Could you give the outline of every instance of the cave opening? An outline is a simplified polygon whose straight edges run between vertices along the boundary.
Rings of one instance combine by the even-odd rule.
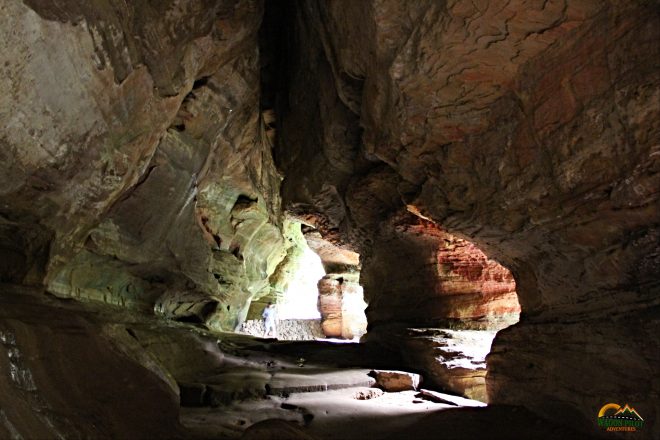
[[[521,310],[516,291],[515,279],[509,270],[488,256],[475,244],[468,240],[442,231],[442,236],[435,254],[436,276],[432,297],[427,301],[421,300],[428,315],[420,315],[405,331],[405,335],[402,339],[404,358],[409,366],[424,372],[425,386],[453,394],[488,403],[488,395],[486,383],[487,367],[487,357],[491,351],[493,342],[498,332],[518,322]]]
[[[521,310],[513,274],[466,237],[450,233],[435,223],[407,211],[394,216],[381,228],[363,268],[366,298],[369,304],[367,311],[369,330],[366,340],[396,347],[408,369],[424,373],[425,386],[453,393],[488,403],[486,384],[487,363],[486,358],[491,349],[492,342],[498,332],[518,322]]]
[[[360,269],[359,254],[339,247],[324,239],[316,229],[291,218],[287,223],[288,239],[291,245],[285,258],[272,276],[272,288],[267,295],[252,300],[248,314],[248,318],[241,326],[240,331],[260,337],[264,335],[264,323],[259,317],[268,303],[274,303],[277,316],[278,340],[319,340],[340,342],[358,342],[366,332],[365,301],[359,279]]]
[[[372,439],[425,438],[587,438],[604,435],[598,408],[633,407],[640,438],[652,438],[658,431],[660,244],[660,74],[660,26],[657,2],[578,1],[574,2],[342,0],[217,0],[107,2],[0,0],[0,299],[0,438],[362,438],[366,431]],[[239,333],[244,322],[260,321],[264,304],[279,301],[283,320],[313,317],[323,338],[278,341]],[[295,265],[316,253],[314,269]],[[327,342],[360,340],[359,345]]]

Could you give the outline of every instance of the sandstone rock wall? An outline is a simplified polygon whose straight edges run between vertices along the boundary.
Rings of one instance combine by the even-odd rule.
[[[1,174],[0,204],[1,280],[23,283],[46,283],[50,291],[60,296],[101,301],[132,308],[153,309],[167,317],[205,322],[211,327],[231,330],[245,318],[250,299],[271,293],[270,279],[291,245],[285,240],[279,198],[280,176],[274,167],[260,112],[258,32],[262,11],[261,1],[128,2],[118,5],[113,2],[36,1],[19,2],[8,0],[0,2],[1,51],[0,76]]]
[[[321,316],[321,326],[325,336],[333,338],[352,339],[361,337],[366,333],[367,322],[364,310],[363,290],[359,283],[343,277],[337,274],[330,274],[322,278],[318,284],[319,293],[318,306]]]
[[[284,222],[283,235],[286,241],[287,248],[286,255],[279,263],[269,278],[269,282],[270,290],[265,292],[265,294],[257,295],[253,297],[246,316],[248,320],[260,319],[264,309],[270,301],[275,304],[280,303],[291,282],[297,277],[302,268],[304,261],[304,255],[307,244],[301,229],[301,224],[294,219],[286,218]]]
[[[368,311],[369,323],[372,328],[397,322],[405,322],[434,327],[450,325],[465,328],[500,328],[517,322],[520,309],[516,293],[515,282],[511,273],[497,262],[489,258],[471,242],[448,233],[432,223],[406,213],[394,216],[381,226],[368,255],[364,260],[364,269],[362,277],[369,306]]]
[[[129,438],[143,437],[178,438],[183,437],[183,430],[178,421],[179,408],[178,387],[175,381],[163,367],[144,351],[121,325],[121,333],[111,334],[108,323],[99,318],[99,310],[91,316],[80,309],[72,310],[47,301],[43,291],[31,292],[2,285],[3,306],[0,311],[0,432],[1,438]]]
[[[645,436],[658,431],[660,248],[660,18],[657,2],[494,0],[414,1],[304,1],[292,5],[281,90],[277,99],[278,140],[275,149],[285,210],[317,228],[326,241],[359,253],[372,331],[387,325],[513,313],[511,280],[461,239],[467,240],[513,273],[522,320],[498,334],[488,360],[487,389],[491,403],[522,405],[548,418],[561,414],[567,424],[593,434],[595,411],[607,401],[629,401],[645,417]],[[244,320],[250,300],[271,295],[292,247],[283,232],[280,184],[260,106],[258,30],[264,4],[255,0],[131,2],[55,0],[0,0],[0,207],[0,282],[47,285],[52,294],[156,311],[169,318],[204,322],[212,328],[233,329]],[[4,330],[39,345],[48,335],[27,314]],[[108,345],[83,321],[70,329],[91,335],[82,349],[99,367],[95,355]],[[154,400],[172,401],[167,381],[152,383]],[[65,370],[79,347],[69,345],[53,358]],[[123,357],[107,354],[107,377],[122,370]],[[3,345],[6,361],[16,354],[9,335]],[[454,249],[462,249],[477,265],[457,260]],[[125,437],[127,433],[109,426],[106,437]],[[46,422],[30,418],[24,432]],[[76,437],[96,436],[96,431],[73,431]],[[82,384],[96,380],[81,370]],[[442,239],[437,229],[457,237]]]
[[[317,283],[318,293],[318,302],[317,307],[321,315],[321,325],[324,333],[327,337],[349,339],[359,338],[366,333],[367,325],[363,288],[360,283],[360,255],[345,247],[341,247],[322,236],[317,230],[306,232],[305,237],[309,245],[319,256],[327,274]]]
[[[384,243],[380,232],[394,226],[388,219],[405,207],[456,236],[467,239],[513,272],[522,311],[520,323],[499,334],[489,358],[487,383],[490,402],[522,404],[544,415],[571,414],[570,425],[594,432],[593,413],[609,399],[633,401],[647,412],[651,432],[660,413],[657,403],[658,333],[657,299],[660,264],[658,260],[660,107],[660,20],[655,2],[536,2],[521,0],[426,2],[322,2],[309,0],[299,7],[289,93],[280,113],[281,126],[278,159],[287,176],[282,190],[287,208],[311,213],[318,228],[338,242],[351,242],[363,257],[364,278],[370,318],[383,314],[381,326],[398,311],[417,320],[412,311],[427,309],[411,302],[428,282],[408,271],[395,275],[393,267],[431,267],[433,246],[426,237],[411,241],[405,234],[386,234],[395,244]],[[380,297],[372,285],[387,286],[394,295]],[[315,163],[311,173],[296,172],[305,163]],[[410,302],[401,301],[409,293]]]

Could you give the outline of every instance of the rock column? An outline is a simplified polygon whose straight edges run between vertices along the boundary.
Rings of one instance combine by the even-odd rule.
[[[366,318],[364,314],[365,304],[363,298],[362,288],[357,281],[351,281],[335,274],[328,274],[321,279],[318,284],[319,292],[319,299],[318,304],[321,315],[321,325],[325,336],[336,338],[351,339],[362,336],[366,331]]]

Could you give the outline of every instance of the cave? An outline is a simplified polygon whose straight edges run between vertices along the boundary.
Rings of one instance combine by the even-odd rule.
[[[276,281],[261,297],[252,299],[246,320],[242,324],[239,331],[256,336],[267,336],[262,313],[269,304],[273,304],[276,311],[277,333],[268,335],[280,340],[340,340],[344,342],[357,342],[366,332],[367,323],[363,290],[360,284],[360,265],[359,254],[339,247],[324,239],[312,226],[290,219],[288,223],[289,239],[292,245],[273,277]]]
[[[0,438],[189,439],[465,439],[660,438],[660,5],[657,1],[531,0],[182,0],[144,1],[0,0]],[[267,338],[244,331],[249,323],[259,324],[265,304],[280,301],[282,313],[298,301],[286,293],[310,251],[322,269],[306,310],[318,320],[312,337]]]

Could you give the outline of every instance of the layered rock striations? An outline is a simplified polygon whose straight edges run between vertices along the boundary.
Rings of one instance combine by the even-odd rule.
[[[311,213],[328,236],[352,243],[363,257],[363,274],[371,332],[395,318],[395,309],[411,319],[414,310],[437,312],[437,308],[413,306],[426,282],[408,267],[433,267],[431,238],[406,239],[404,234],[386,234],[398,244],[383,243],[381,232],[395,227],[389,219],[406,208],[454,235],[467,239],[512,271],[522,311],[520,323],[498,334],[489,357],[487,385],[490,402],[522,404],[547,417],[570,413],[570,424],[592,432],[594,411],[610,399],[634,401],[647,412],[652,427],[660,412],[657,406],[658,329],[657,298],[660,265],[658,258],[660,123],[660,18],[653,2],[548,2],[506,1],[386,2],[304,2],[298,9],[287,104],[282,106],[278,160],[286,174],[283,191],[286,206]],[[311,174],[296,172],[305,161],[317,164]],[[369,285],[389,288],[387,297]]]
[[[321,315],[321,324],[324,335],[331,338],[358,339],[366,333],[367,321],[364,311],[366,307],[364,300],[364,294],[360,279],[360,255],[325,239],[316,230],[306,232],[305,236],[308,244],[320,257],[326,273],[318,283],[318,309]]]
[[[0,282],[45,285],[55,296],[93,300],[221,329],[234,329],[244,320],[251,300],[275,296],[297,254],[282,211],[315,227],[329,244],[359,253],[371,334],[383,342],[395,330],[450,321],[501,326],[517,313],[510,270],[520,306],[520,322],[498,333],[489,356],[485,381],[489,403],[518,405],[589,434],[595,433],[597,408],[610,401],[632,404],[646,421],[641,436],[652,437],[658,426],[660,231],[660,17],[656,2],[491,0],[487,1],[301,1],[287,6],[278,54],[262,61],[257,34],[265,5],[255,0],[133,2],[0,0],[0,239]],[[109,344],[91,313],[79,322],[72,311],[52,326],[40,327],[35,309],[18,306],[2,318],[3,372],[19,371],[19,376],[3,376],[2,434],[45,436],[56,411],[36,398],[21,362],[35,362],[41,353],[57,364],[53,395],[72,415],[79,406],[62,397],[71,388],[80,397],[111,392],[94,377],[146,378],[149,399],[159,401],[165,414],[175,414],[175,388],[166,376],[158,380],[115,343]],[[134,400],[104,424],[75,429],[83,419],[56,422],[74,436],[127,437],[123,422],[150,405]],[[185,372],[185,349],[161,346],[161,361]],[[178,432],[177,423],[160,425],[158,414],[148,413],[145,433]],[[278,78],[260,79],[266,66],[279,66]],[[33,368],[35,380],[48,384],[48,370]],[[267,100],[260,93],[260,83],[278,88]],[[27,406],[13,415],[3,410],[19,403]],[[439,382],[443,372],[420,366]],[[409,358],[430,363],[432,352]],[[81,380],[72,382],[65,374],[72,368]],[[76,370],[79,357],[92,368]],[[20,357],[24,345],[35,358]],[[54,331],[57,342],[42,346]],[[89,414],[103,413],[94,405]]]
[[[375,329],[395,323],[408,323],[420,326],[458,326],[462,328],[496,329],[517,322],[520,309],[517,298],[515,282],[511,273],[497,262],[489,258],[472,243],[448,233],[429,221],[403,212],[391,217],[389,222],[383,222],[371,248],[371,252],[364,260],[363,281],[369,306],[368,314],[370,326]]]
[[[2,66],[0,118],[5,129],[2,134],[2,281],[47,284],[50,291],[60,296],[96,300],[132,308],[155,310],[166,317],[204,322],[218,329],[233,329],[244,319],[251,299],[271,293],[270,278],[292,245],[284,238],[279,196],[280,177],[274,166],[260,113],[258,33],[263,5],[256,1],[138,3],[117,5],[106,2],[83,4],[76,2],[2,2]]]
[[[362,276],[368,303],[369,332],[364,339],[370,343],[378,343],[400,352],[408,368],[423,372],[433,386],[474,399],[487,402],[485,356],[490,348],[495,331],[518,322],[520,311],[513,275],[497,262],[489,258],[473,243],[448,233],[430,221],[402,212],[382,224],[369,256],[365,258]],[[475,358],[471,350],[485,351]],[[461,329],[457,333],[448,329]]]
[[[366,333],[367,321],[364,313],[365,303],[363,297],[363,289],[356,280],[345,278],[345,274],[330,274],[323,277],[318,284],[319,295],[318,308],[321,314],[321,326],[326,337],[348,339],[359,338]]]

